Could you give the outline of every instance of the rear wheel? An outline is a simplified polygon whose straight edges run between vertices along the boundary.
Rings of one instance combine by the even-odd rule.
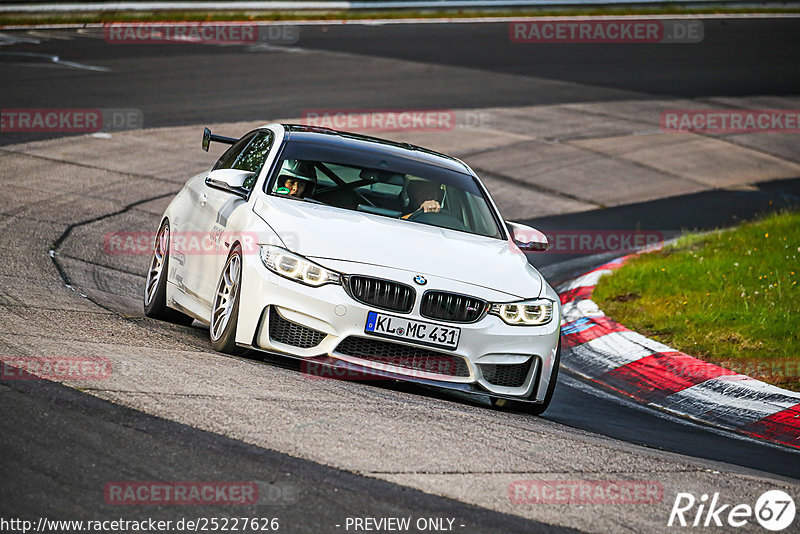
[[[153,255],[147,275],[143,299],[144,311],[146,316],[183,325],[189,325],[193,322],[193,318],[178,311],[170,308],[166,304],[166,294],[167,276],[169,265],[169,254],[170,232],[169,223],[166,219],[162,224],[155,239]]]
[[[217,351],[229,354],[239,354],[245,351],[235,344],[236,326],[238,321],[239,303],[241,281],[242,259],[241,248],[237,243],[232,250],[221,273],[214,299],[210,324],[210,336],[212,348]]]
[[[557,381],[560,366],[561,346],[560,338],[559,340],[553,365],[553,369],[543,403],[539,404],[528,402],[517,402],[512,400],[500,399],[491,399],[494,406],[527,413],[538,416],[544,413],[548,408],[553,396]],[[528,399],[534,400],[536,392],[535,389]]]

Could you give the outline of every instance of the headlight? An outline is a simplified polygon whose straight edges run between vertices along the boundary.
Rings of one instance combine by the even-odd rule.
[[[340,274],[334,271],[329,270],[285,249],[271,245],[260,245],[260,258],[268,269],[283,277],[311,286],[317,287],[329,283],[340,283]]]
[[[543,325],[549,323],[553,316],[553,308],[554,302],[548,299],[535,299],[533,300],[500,304],[492,304],[490,311],[491,314],[499,316],[504,322],[510,325],[531,326]]]

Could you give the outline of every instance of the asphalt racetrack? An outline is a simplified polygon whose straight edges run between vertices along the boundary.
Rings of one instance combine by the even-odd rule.
[[[219,154],[199,151],[202,125],[233,137],[262,122],[302,117],[310,110],[448,109],[466,123],[452,132],[370,132],[430,146],[462,157],[480,173],[506,216],[546,230],[655,230],[669,237],[687,228],[710,229],[797,204],[800,194],[800,157],[795,134],[674,137],[657,131],[660,110],[699,107],[735,109],[800,108],[800,18],[716,18],[704,20],[704,40],[697,44],[534,45],[509,42],[507,23],[302,25],[297,43],[241,45],[110,45],[100,29],[0,30],[0,109],[41,108],[127,109],[138,112],[145,128],[92,136],[55,132],[0,132],[0,178],[3,182],[0,284],[0,355],[93,355],[111,358],[115,371],[109,380],[88,385],[6,380],[0,382],[0,519],[117,519],[228,517],[279,518],[282,532],[353,532],[347,518],[450,518],[456,532],[671,532],[667,524],[677,493],[719,493],[727,504],[754,503],[765,490],[781,489],[800,499],[800,453],[667,416],[591,385],[563,369],[551,408],[540,418],[486,407],[415,386],[308,379],[292,364],[271,356],[228,357],[211,351],[206,328],[167,325],[143,317],[140,298],[148,257],[107,254],[102,237],[111,231],[154,231],[166,205],[187,178],[211,165]],[[116,506],[104,498],[104,487],[113,481],[236,481],[257,481],[260,501],[246,506]],[[663,488],[661,499],[647,504],[520,504],[510,497],[509,485],[524,480],[651,481]],[[553,284],[615,256],[565,253],[529,256]],[[761,531],[753,519],[744,530]]]

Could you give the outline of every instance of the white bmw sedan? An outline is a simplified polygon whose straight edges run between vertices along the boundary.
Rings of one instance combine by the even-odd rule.
[[[268,124],[236,139],[204,132],[203,149],[212,141],[231,144],[212,169],[190,179],[167,208],[160,223],[144,291],[144,308],[147,316],[187,324],[195,319],[209,326],[212,348],[227,353],[253,349],[292,357],[328,369],[356,371],[368,378],[403,380],[488,397],[497,405],[509,405],[538,415],[548,407],[555,387],[560,355],[560,303],[557,295],[523,253],[547,248],[546,237],[532,228],[504,221],[484,185],[465,162],[416,146],[332,130],[294,125]]]

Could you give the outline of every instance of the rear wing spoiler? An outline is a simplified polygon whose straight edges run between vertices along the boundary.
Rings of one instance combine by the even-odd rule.
[[[202,147],[204,151],[209,151],[210,141],[218,142],[232,145],[239,140],[236,138],[232,138],[214,134],[212,134],[210,129],[206,127],[204,129],[202,141]]]

